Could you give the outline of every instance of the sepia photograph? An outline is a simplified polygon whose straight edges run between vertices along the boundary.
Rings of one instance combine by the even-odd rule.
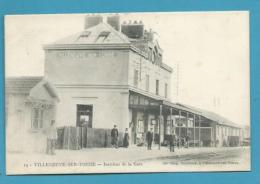
[[[6,175],[43,174],[82,174],[107,173],[190,172],[237,171],[251,171],[250,112],[250,82],[249,11],[207,11],[198,12],[104,13],[6,15],[4,20],[5,38],[5,121],[6,143]]]

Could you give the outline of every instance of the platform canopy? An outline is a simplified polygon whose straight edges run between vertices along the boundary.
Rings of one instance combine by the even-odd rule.
[[[157,95],[152,94],[136,89],[130,89],[129,106],[130,108],[148,110],[158,111],[159,114],[160,108],[164,114],[173,115],[178,115],[186,117],[195,116],[202,118],[202,122],[205,120],[217,123],[217,124],[231,127],[240,128],[240,126],[233,122],[213,112],[190,106],[179,103],[175,103],[171,102],[167,99],[164,98]]]

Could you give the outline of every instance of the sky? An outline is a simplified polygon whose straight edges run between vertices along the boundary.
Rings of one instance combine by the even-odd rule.
[[[236,123],[243,125],[249,125],[250,119],[249,72],[249,13],[245,11],[235,12],[186,12],[164,13],[124,13],[120,14],[121,22],[132,20],[142,20],[147,30],[151,29],[157,33],[156,36],[160,45],[163,50],[163,62],[172,67],[173,69],[171,88],[171,95],[172,101],[181,103],[215,112],[227,118]],[[86,14],[74,14],[60,15],[57,14],[53,15],[14,15],[5,17],[5,72],[6,76],[43,76],[44,56],[42,45],[51,43],[61,38],[80,32],[84,29],[84,19]],[[104,17],[110,14],[103,14]]]

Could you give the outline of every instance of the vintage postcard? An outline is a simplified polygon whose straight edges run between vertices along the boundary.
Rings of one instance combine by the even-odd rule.
[[[6,171],[7,175],[33,174],[116,173],[149,172],[238,171],[251,171],[250,152],[250,112],[249,27],[249,12],[245,11],[218,12],[117,13],[103,14],[5,15],[5,75],[6,141]]]

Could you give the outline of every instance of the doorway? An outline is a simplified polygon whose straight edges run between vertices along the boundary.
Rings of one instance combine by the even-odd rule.
[[[93,111],[93,105],[89,105],[77,104],[77,117],[76,126],[81,127],[93,128],[92,127]]]

